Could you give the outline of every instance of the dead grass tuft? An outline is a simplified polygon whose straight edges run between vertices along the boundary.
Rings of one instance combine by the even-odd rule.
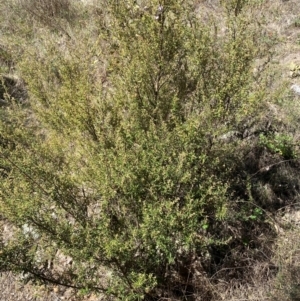
[[[37,18],[42,21],[49,21],[50,18],[69,18],[70,16],[71,8],[71,4],[70,0],[40,0],[36,1],[30,0],[20,0],[20,5],[28,12],[32,14],[32,16]]]
[[[300,300],[300,246],[299,237],[300,233],[299,224],[299,214],[294,214],[299,212],[295,211],[292,214],[296,220],[289,221],[285,221],[284,225],[285,229],[284,230],[277,241],[276,246],[276,251],[274,255],[274,260],[279,269],[278,273],[276,277],[273,282],[273,289],[271,295],[274,301],[296,301]],[[283,220],[289,219],[291,213],[286,213]]]

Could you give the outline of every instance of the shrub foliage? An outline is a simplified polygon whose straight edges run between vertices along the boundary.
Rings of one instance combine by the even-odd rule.
[[[12,98],[8,107],[1,108],[0,203],[1,217],[13,234],[9,241],[3,236],[0,258],[0,269],[24,273],[27,278],[73,287],[84,292],[100,292],[125,300],[149,300],[164,297],[188,298],[198,293],[204,296],[207,289],[202,276],[217,273],[217,266],[231,252],[233,256],[238,248],[250,248],[250,234],[234,235],[227,226],[233,224],[244,229],[251,229],[253,224],[264,223],[263,211],[254,207],[250,195],[245,192],[243,199],[246,204],[238,214],[234,213],[241,206],[233,205],[237,158],[237,150],[244,145],[239,138],[230,143],[224,138],[231,131],[237,131],[244,120],[252,114],[264,95],[262,84],[253,74],[253,64],[265,47],[260,39],[260,29],[247,14],[258,4],[253,1],[225,1],[223,9],[225,23],[220,24],[212,17],[201,18],[190,2],[178,0],[150,1],[122,1],[106,0],[97,12],[99,27],[88,34],[81,34],[84,28],[77,24],[72,35],[49,28],[45,39],[40,35],[38,43],[29,43],[17,63],[29,93],[30,105],[21,105]],[[24,19],[33,39],[38,30]],[[61,264],[59,253],[71,259],[71,264]],[[52,0],[46,18],[56,9]],[[85,15],[80,15],[82,23],[86,22]],[[42,10],[43,1],[35,9]]]

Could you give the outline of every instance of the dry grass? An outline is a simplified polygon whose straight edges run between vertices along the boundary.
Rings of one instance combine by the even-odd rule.
[[[29,301],[33,300],[42,301],[56,301],[57,299],[54,295],[50,293],[50,294],[45,291],[44,292],[36,287],[33,288],[30,284],[25,285],[18,281],[16,277],[10,273],[2,273],[0,279],[0,300],[2,301],[6,300],[7,301]]]
[[[70,301],[102,301],[107,300],[102,296],[98,296],[91,294],[86,296],[82,296],[72,289],[60,286],[42,286],[44,285],[37,286],[30,283],[26,284],[20,281],[18,277],[10,273],[2,273],[0,276],[0,301],[63,301],[61,300]]]
[[[291,214],[287,212],[284,216],[285,223],[284,224],[285,228],[279,237],[276,244],[276,251],[274,255],[274,261],[278,267],[279,271],[276,277],[273,281],[273,288],[271,296],[273,301],[296,301],[300,300],[300,244],[299,240],[300,232],[299,224],[300,222],[299,211],[292,210]]]
[[[19,0],[19,4],[22,9],[31,15],[31,17],[42,23],[44,25],[54,26],[54,24],[59,22],[58,18],[59,19],[65,19],[70,22],[74,16],[73,8],[70,0]]]

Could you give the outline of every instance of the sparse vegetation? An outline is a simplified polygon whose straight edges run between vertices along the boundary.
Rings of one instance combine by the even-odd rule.
[[[0,0],[2,40],[0,47],[0,216],[2,231],[0,246],[0,271],[15,275],[19,280],[36,286],[45,285],[47,289],[64,288],[74,293],[68,298],[118,300],[228,300],[240,294],[245,299],[297,300],[299,293],[297,279],[291,279],[300,272],[294,261],[283,258],[284,246],[280,232],[285,230],[289,237],[296,235],[282,218],[287,210],[295,210],[300,190],[298,132],[296,122],[299,116],[294,100],[298,97],[290,92],[272,63],[282,37],[269,30],[268,23],[276,9],[265,10],[272,5],[269,1],[237,0],[203,2],[178,0],[125,1],[101,0],[86,3],[66,0],[62,1]],[[297,245],[292,245],[289,259],[297,257]],[[279,293],[273,295],[266,291],[266,286]]]

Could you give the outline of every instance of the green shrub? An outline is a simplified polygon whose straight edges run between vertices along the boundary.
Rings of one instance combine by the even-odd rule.
[[[265,147],[271,152],[280,154],[284,159],[294,159],[296,155],[295,154],[294,148],[293,141],[292,137],[289,136],[284,134],[276,134],[269,136],[269,137],[262,134],[260,136],[260,144]]]
[[[17,65],[27,85],[30,97],[30,108],[25,110],[15,105],[6,109],[5,114],[9,122],[0,122],[2,138],[13,142],[13,148],[2,142],[0,164],[8,169],[8,174],[1,178],[0,206],[3,217],[16,226],[14,238],[1,246],[0,269],[26,273],[29,277],[78,289],[81,293],[93,291],[105,293],[123,300],[138,300],[165,297],[184,298],[206,289],[197,283],[197,258],[209,258],[217,264],[214,254],[220,249],[223,257],[230,248],[231,234],[221,229],[236,218],[229,187],[235,179],[227,178],[234,168],[235,145],[223,143],[217,138],[238,126],[240,121],[253,111],[263,95],[252,77],[253,63],[258,54],[259,30],[250,21],[246,11],[255,5],[249,1],[237,12],[227,9],[226,30],[222,32],[216,21],[204,21],[197,16],[187,1],[169,0],[163,2],[152,0],[147,9],[130,1],[108,1],[103,9],[107,19],[106,29],[95,39],[90,36],[74,39],[65,38],[62,44],[57,43],[55,33],[40,39],[38,45],[29,46]],[[58,251],[72,258],[72,265],[65,265],[63,271],[56,267]],[[254,208],[246,224],[259,223],[261,212]],[[245,239],[236,238],[235,243],[243,244]],[[24,225],[31,230],[29,235],[24,229]]]

